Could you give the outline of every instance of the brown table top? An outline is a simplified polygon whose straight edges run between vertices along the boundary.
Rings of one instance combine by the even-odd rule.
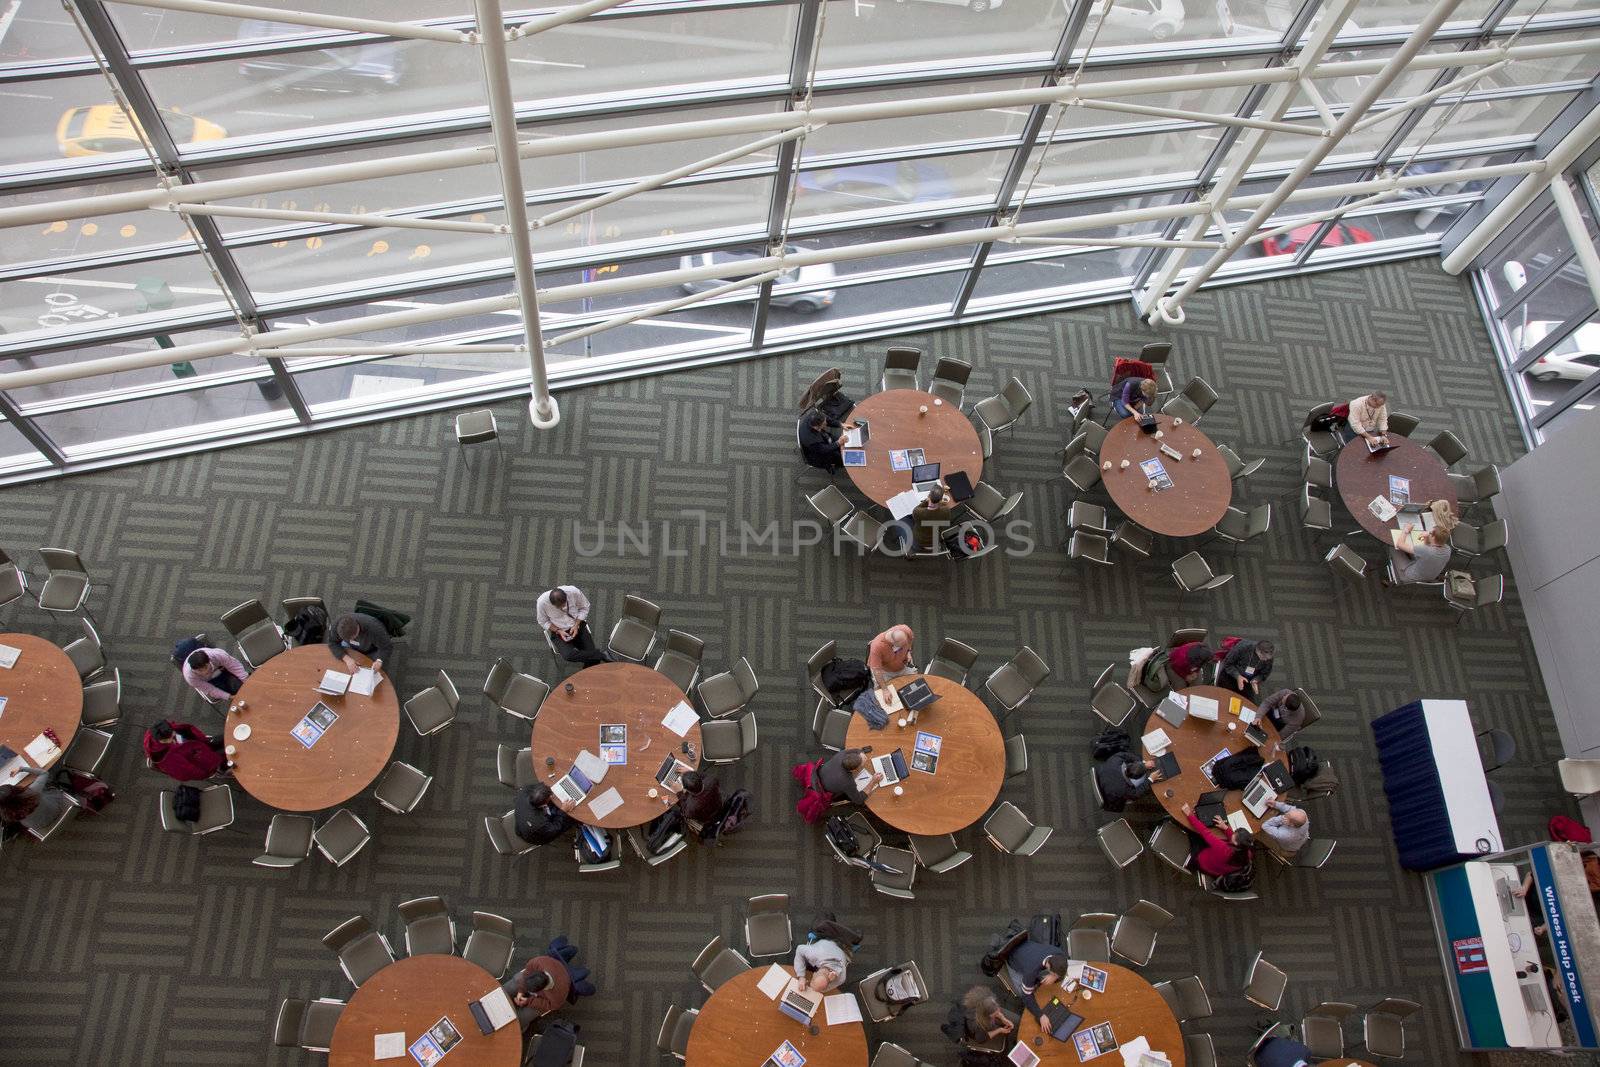
[[[1232,485],[1225,460],[1207,436],[1190,422],[1176,425],[1173,416],[1156,414],[1161,438],[1140,431],[1137,420],[1129,416],[1113,424],[1101,447],[1102,479],[1118,508],[1132,521],[1156,534],[1175,537],[1199,535],[1212,529],[1225,513],[1231,499]],[[1159,457],[1174,485],[1160,492],[1151,491],[1139,463]],[[1164,443],[1183,454],[1180,462],[1158,451]],[[1191,454],[1198,447],[1202,454],[1197,460]],[[1125,458],[1130,464],[1125,470],[1120,464]],[[1103,469],[1108,460],[1112,469]]]
[[[873,746],[875,756],[901,748],[909,765],[919,731],[940,735],[943,743],[935,775],[912,770],[902,784],[903,795],[895,796],[891,787],[881,787],[867,798],[867,807],[876,817],[907,833],[928,836],[957,832],[980,820],[996,800],[1005,776],[1005,744],[995,717],[979,697],[956,682],[939,676],[920,676],[941,699],[922,709],[916,723],[898,727],[899,713],[892,715],[884,731],[872,731],[863,717],[854,715],[847,736],[847,747]],[[895,684],[900,689],[914,680],[909,675]]]
[[[941,478],[963,470],[975,487],[981,478],[983,463],[980,439],[971,421],[956,405],[940,402],[932,394],[918,390],[899,389],[880,392],[858,403],[849,417],[853,421],[868,420],[867,467],[845,467],[857,489],[884,507],[892,496],[911,488],[910,470],[893,471],[889,456],[890,450],[922,448],[926,463],[941,463]],[[925,416],[918,411],[923,404],[929,408]]]
[[[1410,482],[1409,497],[1411,502],[1420,504],[1439,499],[1447,499],[1453,511],[1457,509],[1457,495],[1442,461],[1435,453],[1405,437],[1393,434],[1387,438],[1394,447],[1385,453],[1369,453],[1364,438],[1356,437],[1342,448],[1337,459],[1335,483],[1345,506],[1361,527],[1388,547],[1392,544],[1389,529],[1399,528],[1397,518],[1382,523],[1367,507],[1376,496],[1388,496],[1390,474],[1408,478]]]
[[[8,699],[0,719],[0,742],[19,754],[48,727],[56,733],[63,753],[70,744],[79,727],[83,703],[82,682],[72,661],[60,647],[45,639],[26,633],[0,633],[0,643],[21,650],[16,664],[8,670],[0,668],[0,695]],[[45,765],[53,764],[59,755]]]
[[[865,1028],[861,1022],[826,1025],[825,1006],[817,1010],[815,1034],[785,1014],[757,986],[770,967],[764,964],[751,968],[726,982],[705,1002],[693,1027],[686,1052],[686,1067],[760,1067],[786,1039],[805,1057],[806,1067],[868,1067],[868,1048]],[[848,992],[848,984],[836,992]]]
[[[1083,989],[1062,999],[1084,1020],[1080,1029],[1106,1023],[1111,1023],[1114,1038],[1120,1043],[1144,1035],[1153,1051],[1165,1052],[1174,1067],[1185,1067],[1186,1060],[1182,1034],[1178,1021],[1162,997],[1146,979],[1130,969],[1108,962],[1092,962],[1093,966],[1108,972],[1105,992],[1091,994]],[[1018,1040],[1028,1044],[1043,1062],[1076,1065],[1083,1062],[1121,1067],[1121,1055],[1114,1050],[1086,1061],[1080,1060],[1073,1044],[1042,1035],[1038,1019],[1026,1010],[1017,1028]],[[1059,986],[1045,986],[1035,992],[1036,1001],[1042,1006],[1058,993]]]
[[[392,679],[386,673],[371,698],[351,693],[334,698],[315,691],[326,669],[345,669],[323,643],[292,648],[273,657],[250,674],[233,700],[246,703],[245,712],[232,711],[226,716],[225,741],[237,748],[235,778],[241,788],[265,804],[286,811],[318,811],[344,803],[372,784],[385,768],[395,748],[400,722],[400,703]],[[320,699],[340,717],[309,750],[289,732]],[[250,736],[241,742],[234,737],[234,728],[242,722],[251,726]],[[352,658],[366,660],[356,652]]]
[[[352,994],[336,1025],[327,1062],[332,1067],[387,1067],[416,1063],[410,1056],[380,1061],[373,1058],[375,1035],[403,1031],[408,1046],[445,1016],[462,1036],[440,1063],[478,1067],[519,1067],[522,1053],[521,1028],[513,1023],[484,1036],[466,1005],[499,987],[499,982],[480,966],[454,955],[423,955],[399,959],[370,977]]]
[[[1179,761],[1181,772],[1174,780],[1155,782],[1152,791],[1167,813],[1187,829],[1187,820],[1181,809],[1184,804],[1195,805],[1202,794],[1214,788],[1201,772],[1201,766],[1225,747],[1236,754],[1251,747],[1241,727],[1231,731],[1227,727],[1240,721],[1230,711],[1230,699],[1238,698],[1246,709],[1254,710],[1256,704],[1230,690],[1212,686],[1197,686],[1181,690],[1186,696],[1209,696],[1219,702],[1218,720],[1211,722],[1190,715],[1176,729],[1158,716],[1152,714],[1145,729],[1147,733],[1160,726],[1172,739],[1171,751]],[[1269,743],[1259,750],[1266,760],[1279,740],[1278,729],[1269,721],[1262,720],[1259,724],[1269,738]],[[1242,790],[1230,790],[1223,803],[1229,812],[1242,810]],[[1246,812],[1252,833],[1259,830],[1259,822]],[[1276,759],[1287,768],[1287,757],[1280,751]],[[1149,757],[1141,742],[1141,752]]]
[[[1367,1061],[1349,1058],[1340,1058],[1338,1059],[1317,1061],[1318,1067],[1374,1067],[1374,1065]]]
[[[591,794],[590,801],[615,786],[624,802],[602,819],[594,817],[587,799],[571,812],[575,820],[607,829],[623,829],[646,824],[664,812],[674,794],[659,788],[655,776],[667,754],[699,767],[703,750],[699,721],[681,738],[664,725],[662,719],[680,701],[687,700],[683,691],[662,673],[638,664],[612,661],[583,669],[565,681],[574,688],[569,696],[559,684],[548,697],[532,728],[531,746],[536,773],[549,785],[568,772],[582,749],[600,756],[600,726],[621,724],[627,727],[628,763],[612,765]],[[685,740],[694,746],[693,760],[682,752]],[[647,792],[654,788],[662,795],[652,799]],[[554,765],[545,766],[546,757],[554,758]]]

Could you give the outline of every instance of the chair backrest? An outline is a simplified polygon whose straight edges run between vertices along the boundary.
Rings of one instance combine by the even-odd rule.
[[[345,921],[321,938],[325,946],[337,953],[361,937],[373,931],[372,925],[365,915],[358,914]]]
[[[1337,571],[1342,572],[1352,578],[1360,578],[1365,576],[1366,561],[1347,545],[1342,543],[1331,548],[1325,559],[1328,565]]]
[[[691,963],[691,972],[698,977],[702,976],[723,949],[723,941],[720,935],[712,936],[712,938]]]
[[[1159,931],[1172,922],[1174,918],[1173,914],[1160,906],[1146,899],[1140,899],[1124,913],[1124,918],[1144,923],[1153,931]]]
[[[459,691],[445,670],[439,669],[437,677],[437,685],[452,710],[456,709],[460,700]]]
[[[1480,608],[1499,603],[1503,597],[1504,591],[1504,576],[1500,573],[1477,579],[1477,592],[1476,607]]]
[[[739,685],[743,698],[747,701],[755,696],[759,690],[759,682],[747,658],[742,656],[734,665],[731,672]]]
[[[850,501],[835,485],[829,484],[807,497],[808,503],[821,517],[831,523],[837,523],[849,516],[855,506]]]
[[[829,640],[807,659],[806,670],[808,680],[816,679],[825,665],[835,658],[837,644],[835,640]]]
[[[256,626],[271,621],[267,610],[259,600],[253,599],[244,602],[224,613],[221,617],[222,623],[229,632],[236,637]]]
[[[515,672],[507,660],[502,658],[496,660],[490,669],[483,684],[482,691],[496,705],[502,704],[506,691]]]
[[[1000,395],[1010,408],[1013,419],[1020,417],[1033,403],[1031,395],[1021,380],[1013,376],[1005,384],[1001,391]]]
[[[1248,536],[1252,538],[1264,534],[1269,530],[1271,525],[1272,507],[1271,503],[1264,503],[1251,509],[1248,515]]]
[[[295,998],[287,998],[281,1003],[274,1030],[274,1044],[279,1047],[299,1048],[300,1044],[300,1036],[307,1006],[306,1001]]]
[[[948,357],[941,357],[936,363],[934,378],[958,384],[965,385],[969,378],[972,370],[971,364],[959,359]]]
[[[409,923],[435,915],[449,915],[449,909],[442,896],[434,895],[414,899],[400,903],[397,908],[404,921]]]
[[[1219,398],[1217,393],[1204,379],[1198,376],[1193,376],[1183,389],[1183,395],[1187,398],[1202,412],[1206,411],[1217,402]]]
[[[1064,447],[1062,454],[1063,465],[1086,450],[1087,443],[1087,432],[1080,432],[1071,439]]]
[[[1172,347],[1171,343],[1165,342],[1154,342],[1143,345],[1138,360],[1158,366],[1167,362]]]
[[[1478,552],[1485,553],[1498,549],[1504,548],[1508,545],[1509,528],[1507,520],[1503,519],[1496,519],[1478,529]]]
[[[742,753],[747,755],[757,747],[758,734],[756,716],[754,712],[746,712],[738,721],[741,740]]]
[[[1175,561],[1172,566],[1175,576],[1182,585],[1189,589],[1195,589],[1209,581],[1213,576],[1212,568],[1198,551],[1193,551]]]
[[[1420,1003],[1398,998],[1389,997],[1369,1008],[1367,1013],[1372,1014],[1388,1015],[1403,1020],[1421,1009]]]
[[[701,639],[684,631],[669,628],[665,645],[665,650],[681,655],[696,662],[700,662],[704,655],[705,642]]]
[[[624,616],[634,619],[644,625],[653,629],[659,625],[662,609],[657,605],[645,599],[630,594],[625,597],[623,612]]]
[[[1022,675],[1030,687],[1035,687],[1042,683],[1051,673],[1051,669],[1029,646],[1023,646],[1013,658],[1011,663]]]
[[[1500,493],[1502,488],[1499,469],[1491,464],[1475,472],[1472,479],[1480,500],[1485,500]]]
[[[886,350],[885,359],[885,367],[889,369],[910,370],[914,371],[919,368],[922,352],[919,348],[907,346],[891,346]]]
[[[979,655],[977,650],[961,641],[944,637],[935,653],[935,658],[949,662],[969,671],[975,663]]]
[[[87,572],[78,554],[74,550],[48,547],[41,547],[38,552],[51,573],[61,573],[76,574],[87,578]]]
[[[787,911],[789,899],[788,894],[767,894],[749,898],[747,914],[752,915],[767,913],[782,913]]]
[[[514,923],[509,919],[494,913],[473,911],[471,923],[473,931],[498,935],[514,941],[515,937],[515,930]]]

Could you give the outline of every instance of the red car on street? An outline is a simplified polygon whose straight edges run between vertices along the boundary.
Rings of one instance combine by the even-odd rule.
[[[1321,223],[1309,223],[1260,242],[1262,254],[1267,256],[1296,253],[1317,231]],[[1329,232],[1319,247],[1333,247],[1352,244],[1372,242],[1376,239],[1372,232],[1339,221]]]

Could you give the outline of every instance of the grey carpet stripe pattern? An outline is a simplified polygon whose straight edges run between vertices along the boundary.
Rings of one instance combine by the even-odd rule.
[[[1184,546],[1162,544],[1153,560],[1109,569],[1069,566],[1059,546],[1068,493],[1057,468],[1066,400],[1081,384],[1102,389],[1111,359],[1152,339],[1125,304],[907,337],[928,353],[975,360],[969,398],[982,399],[1015,373],[1036,400],[984,473],[998,488],[1021,489],[1037,551],[956,569],[795,544],[788,523],[812,516],[802,497],[825,483],[794,456],[792,403],[805,381],[837,364],[857,398],[875,389],[883,346],[852,346],[607,385],[564,395],[561,427],[535,434],[516,403],[498,408],[504,447],[479,451],[469,471],[443,415],[411,418],[5,491],[3,543],[9,551],[56,543],[80,548],[99,582],[91,604],[125,684],[127,715],[103,770],[121,794],[105,817],[80,820],[47,846],[7,845],[0,889],[0,1029],[37,1064],[291,1064],[304,1057],[270,1047],[270,1025],[280,998],[350,994],[320,935],[359,911],[403,944],[395,904],[415,895],[444,893],[463,932],[473,908],[511,916],[524,954],[562,931],[579,944],[602,992],[572,1012],[594,1064],[650,1064],[664,1009],[703,1000],[687,964],[714,934],[742,947],[742,902],[759,892],[789,892],[797,926],[827,907],[868,934],[851,983],[880,965],[916,958],[937,1000],[873,1031],[940,1065],[957,1059],[937,1028],[946,1002],[980,977],[975,962],[1010,917],[1119,909],[1147,896],[1178,913],[1146,971],[1153,979],[1201,974],[1217,1015],[1190,1028],[1214,1033],[1223,1062],[1241,1062],[1261,1013],[1239,996],[1246,965],[1258,948],[1293,975],[1280,1017],[1290,1020],[1322,1000],[1414,996],[1427,1006],[1410,1030],[1413,1063],[1468,1063],[1456,1048],[1420,881],[1396,865],[1368,721],[1418,694],[1468,697],[1478,724],[1511,730],[1522,754],[1505,774],[1507,841],[1534,841],[1559,803],[1551,764],[1559,750],[1515,595],[1457,626],[1434,594],[1337,587],[1284,500],[1299,484],[1294,426],[1307,406],[1386,385],[1396,408],[1422,416],[1421,438],[1451,427],[1480,461],[1509,462],[1521,446],[1466,285],[1419,261],[1199,293],[1172,339],[1175,383],[1201,374],[1222,394],[1203,429],[1266,465],[1240,496],[1281,505],[1268,538],[1206,555],[1238,578],[1216,594],[1179,601],[1167,567]],[[394,817],[365,795],[352,803],[377,840],[342,871],[314,857],[287,874],[252,868],[271,812],[241,794],[237,828],[194,841],[160,833],[155,798],[164,781],[141,765],[139,727],[164,714],[218,725],[164,660],[174,638],[202,629],[221,636],[218,614],[242,600],[313,593],[343,607],[363,596],[417,616],[397,659],[405,696],[447,669],[465,694],[457,725],[427,740],[405,727],[395,754],[436,776],[418,812]],[[708,673],[747,655],[760,678],[760,749],[720,776],[755,793],[756,822],[722,849],[695,849],[653,871],[631,857],[617,874],[579,877],[566,847],[511,861],[492,852],[480,822],[512,801],[495,777],[496,744],[527,744],[526,727],[487,707],[477,688],[497,655],[552,682],[560,675],[532,621],[536,593],[558,579],[587,588],[602,637],[630,591],[662,604],[665,624],[706,638]],[[1088,740],[1100,729],[1085,700],[1096,673],[1181,624],[1277,640],[1282,681],[1310,687],[1326,716],[1306,739],[1337,764],[1345,789],[1312,809],[1314,832],[1340,840],[1334,862],[1321,874],[1265,866],[1257,907],[1208,900],[1152,856],[1114,871],[1092,837],[1102,820],[1086,782]],[[981,649],[974,686],[1024,643],[1054,667],[1051,679],[1003,729],[1026,734],[1032,768],[1000,794],[1057,832],[1029,861],[997,854],[973,827],[957,836],[976,858],[947,876],[919,875],[913,904],[879,897],[796,819],[789,767],[815,752],[803,660],[829,637],[850,653],[897,620],[915,627],[923,657],[947,634]],[[70,626],[22,605],[0,623],[68,640]],[[1143,836],[1160,816],[1148,802],[1127,814]],[[783,536],[755,541],[775,521]]]

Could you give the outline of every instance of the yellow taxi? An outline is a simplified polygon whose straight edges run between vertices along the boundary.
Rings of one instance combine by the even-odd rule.
[[[142,149],[135,118],[115,104],[99,104],[90,106],[71,108],[60,117],[56,133],[60,151],[65,157],[77,157],[133,151]],[[170,109],[160,109],[160,114],[174,141],[178,144],[218,140],[226,137],[226,131],[217,124]]]

